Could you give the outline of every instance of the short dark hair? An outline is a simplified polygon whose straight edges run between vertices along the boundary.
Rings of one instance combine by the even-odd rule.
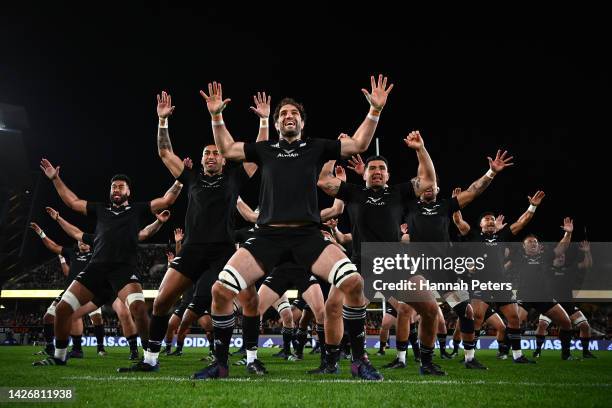
[[[277,105],[275,110],[273,116],[274,123],[276,123],[278,119],[280,113],[280,109],[286,105],[291,105],[295,106],[298,110],[301,116],[302,122],[306,123],[306,113],[304,108],[302,104],[291,98],[286,97],[281,100]]]
[[[539,243],[540,239],[539,238],[536,234],[532,233],[527,233],[529,234],[525,235],[522,241],[523,243],[526,239],[531,238],[535,238]]]
[[[371,161],[379,160],[382,161],[386,164],[387,168],[389,168],[389,164],[387,159],[383,156],[379,155],[374,155],[367,158],[365,163],[366,169],[368,165]]]
[[[481,222],[484,217],[489,216],[493,216],[495,218],[496,216],[494,212],[490,211],[486,211],[486,212],[481,213],[478,219],[479,219],[479,223]]]
[[[111,180],[111,184],[116,181],[124,181],[131,190],[131,181],[129,177],[127,175],[123,174],[117,174],[113,176]]]

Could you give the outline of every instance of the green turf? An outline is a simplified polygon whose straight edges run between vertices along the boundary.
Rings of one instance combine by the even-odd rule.
[[[380,384],[352,380],[348,362],[342,362],[340,376],[309,376],[305,371],[318,365],[318,355],[307,355],[304,361],[294,363],[281,360],[270,356],[279,349],[263,349],[258,353],[271,373],[264,378],[247,376],[245,367],[231,366],[230,371],[231,379],[219,381],[192,381],[187,378],[204,365],[197,360],[204,354],[202,349],[187,349],[182,357],[161,357],[161,372],[117,374],[115,368],[129,365],[127,348],[108,348],[109,356],[97,357],[94,348],[85,348],[85,360],[71,360],[66,367],[32,367],[30,363],[37,359],[32,353],[40,349],[31,347],[0,347],[0,387],[75,387],[78,406],[137,407],[164,407],[241,406],[256,407],[269,406],[298,407],[331,406],[355,407],[359,406],[382,407],[427,407],[454,406],[463,408],[481,406],[512,406],[516,408],[537,407],[612,407],[612,352],[597,352],[597,360],[560,361],[559,351],[546,351],[536,365],[524,366],[494,359],[494,351],[484,350],[476,352],[480,361],[489,367],[488,371],[467,370],[455,360],[437,362],[449,373],[448,377],[420,377],[415,364],[410,358],[408,368],[401,370],[383,370],[385,381]],[[372,363],[378,367],[392,359],[396,352],[388,349],[386,357],[371,356]],[[75,404],[35,404],[22,402],[12,406],[66,406]]]

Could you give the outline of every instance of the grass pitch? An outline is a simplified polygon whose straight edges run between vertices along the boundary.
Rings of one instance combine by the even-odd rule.
[[[266,377],[249,377],[244,366],[230,366],[230,380],[192,381],[188,377],[207,363],[198,361],[208,349],[188,349],[179,357],[161,355],[161,372],[117,374],[116,368],[129,365],[127,348],[108,348],[108,357],[96,356],[95,348],[85,347],[85,359],[70,359],[67,366],[32,367],[31,363],[40,358],[31,354],[41,349],[27,346],[0,347],[0,386],[19,388],[74,388],[76,396],[74,402],[52,403],[0,403],[3,406],[25,406],[160,407],[263,407],[267,406],[300,407],[336,406],[351,407],[441,407],[512,406],[517,408],[536,407],[612,407],[612,352],[596,352],[597,360],[561,361],[559,351],[546,350],[536,365],[518,365],[509,360],[504,361],[496,360],[494,350],[477,350],[477,358],[490,369],[486,371],[467,370],[455,360],[436,360],[449,375],[445,377],[421,377],[412,358],[412,351],[408,350],[408,368],[400,370],[382,370],[386,380],[381,383],[364,382],[352,379],[348,360],[341,363],[341,374],[336,376],[314,376],[306,374],[306,370],[316,367],[320,356],[307,354],[302,362],[288,362],[271,356],[279,349],[260,349],[259,356],[270,372]],[[375,350],[369,350],[372,363],[378,367],[392,360],[396,350],[390,349],[384,357],[374,356]],[[231,357],[231,363],[237,361],[238,357]]]

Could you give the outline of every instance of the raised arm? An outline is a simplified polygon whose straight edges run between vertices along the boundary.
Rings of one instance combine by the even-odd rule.
[[[47,237],[43,230],[35,223],[31,221],[30,227],[41,239],[46,248],[55,254],[59,255],[62,251],[62,246],[58,245],[54,241]]]
[[[459,232],[461,236],[466,236],[469,232],[471,228],[469,224],[463,219],[461,211],[457,211],[453,213],[453,221]],[[455,188],[452,193],[452,197],[455,197],[461,193],[461,188]]]
[[[459,203],[460,208],[463,208],[471,202],[483,192],[490,184],[496,174],[500,172],[505,168],[514,165],[511,161],[513,157],[506,157],[507,151],[502,152],[498,149],[495,159],[488,157],[487,158],[489,162],[489,170],[481,177],[470,185],[470,187],[465,191],[463,191],[456,197]]]
[[[387,98],[394,85],[387,86],[387,78],[382,75],[378,75],[378,81],[371,75],[371,93],[364,89],[362,91],[370,105],[369,113],[352,137],[341,139],[341,153],[342,157],[347,158],[353,155],[366,151],[368,148],[374,135],[381,112],[387,101]]]
[[[350,233],[343,233],[336,227],[333,231],[336,238],[337,242],[344,246],[345,245],[352,243],[352,234]]]
[[[587,240],[580,242],[579,249],[582,253],[583,251],[584,256],[583,260],[577,264],[578,269],[587,269],[592,267],[593,263],[592,255],[590,249],[590,244]]]
[[[69,275],[70,267],[67,263],[64,257],[60,254],[58,257],[60,263],[61,271],[62,269],[62,274],[66,277]]]
[[[254,112],[260,119],[259,131],[256,142],[267,141],[269,138],[269,120],[271,101],[271,96],[266,96],[266,92],[258,92],[257,95],[253,96],[255,107],[251,106],[250,110]],[[258,166],[254,163],[248,162],[243,162],[243,167],[249,178],[257,171]]]
[[[321,173],[319,173],[319,179],[316,185],[328,195],[334,198],[338,192],[342,180],[334,176],[334,167],[337,161],[333,160],[328,160],[321,168]],[[340,133],[340,137],[339,135],[338,138],[341,142],[346,139],[350,139],[349,135],[345,133]],[[346,183],[346,174],[344,173],[344,169],[342,170],[344,176],[344,180]]]
[[[333,172],[334,170],[335,160],[330,160],[325,163],[322,167],[317,184],[324,192],[330,196],[335,197],[338,192],[341,183],[341,179],[334,176]]]
[[[46,176],[48,178],[52,181],[55,188],[63,202],[70,208],[82,214],[86,214],[87,201],[78,198],[64,183],[59,176],[60,166],[54,167],[47,159],[43,158],[39,166]]]
[[[337,224],[338,224],[337,219],[330,219],[323,223],[330,227],[337,242],[344,246],[352,242],[352,233],[343,233],[338,229]]]
[[[508,224],[504,222],[505,220],[505,216],[502,214],[498,214],[495,218],[495,230],[496,232],[501,230]]]
[[[333,203],[331,207],[327,208],[321,210],[320,215],[321,221],[326,221],[331,218],[335,218],[343,213],[345,204],[344,201],[337,198],[335,198]],[[342,181],[346,182],[346,172],[342,166],[335,166],[336,178]]]
[[[214,82],[208,84],[208,94],[201,90],[200,91],[201,96],[205,99],[212,121],[212,127],[215,144],[223,156],[230,160],[241,161],[245,160],[244,146],[244,142],[235,142],[223,121],[222,112],[232,99],[223,99],[222,94],[222,87],[221,83]]]
[[[528,196],[529,204],[530,204],[528,208],[519,218],[515,223],[511,224],[510,228],[512,235],[517,235],[531,220],[534,216],[535,212],[537,208],[541,203],[542,199],[545,197],[545,193],[542,191],[537,191],[532,197]]]
[[[431,187],[436,188],[436,174],[433,162],[428,152],[425,147],[424,143],[419,131],[412,131],[404,140],[405,144],[410,148],[415,150],[417,155],[418,163],[417,177],[413,178],[412,182],[415,194],[418,198],[427,188]]]
[[[171,96],[164,91],[163,91],[161,95],[157,94],[157,112],[159,120],[158,125],[157,142],[158,154],[164,164],[175,178],[179,177],[184,169],[183,161],[173,152],[172,146],[169,135],[168,123],[168,119],[172,114],[175,108],[172,104]]]
[[[168,220],[171,214],[169,210],[165,210],[158,214],[155,214],[156,220],[139,231],[138,236],[138,241],[143,241],[148,239],[158,232],[161,228]]]
[[[260,121],[259,131],[257,137],[256,142],[267,141],[269,138],[269,121],[271,101],[271,96],[267,96],[265,91],[263,92],[258,92],[253,98],[255,106],[251,106],[250,109],[253,112],[259,117]]]
[[[257,223],[258,215],[259,217],[259,212],[252,210],[251,207],[242,200],[241,197],[238,197],[236,205],[237,210],[246,221],[252,223]]]
[[[406,244],[410,242],[410,237],[408,229],[408,224],[406,223],[404,223],[400,225],[401,238],[400,242]]]
[[[82,241],[83,237],[83,231],[81,230],[64,219],[59,214],[59,212],[50,207],[44,207],[49,216],[58,223],[63,230],[73,239],[77,241]]]
[[[184,238],[184,234],[182,229],[181,228],[177,228],[174,230],[175,248],[176,253],[177,255],[180,251],[182,246],[182,242]]]
[[[365,172],[365,164],[362,159],[360,154],[357,154],[348,159],[348,163],[347,167],[353,171],[358,175],[362,177]]]
[[[339,199],[335,198],[332,206],[321,210],[320,215],[321,221],[326,221],[332,218],[334,218],[342,214],[344,210],[344,201]]]
[[[573,229],[573,221],[570,217],[565,217],[563,221],[563,226],[560,227],[564,230],[564,235],[560,241],[555,248],[554,251],[556,257],[561,255],[565,253],[569,247],[571,240]]]
[[[152,200],[150,204],[151,210],[155,215],[159,211],[163,210],[173,205],[181,191],[183,186],[179,181],[175,181],[171,187],[166,192],[163,197]]]

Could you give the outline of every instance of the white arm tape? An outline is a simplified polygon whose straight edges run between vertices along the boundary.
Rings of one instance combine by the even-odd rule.
[[[379,122],[379,118],[381,117],[375,115],[369,114],[368,113],[367,118],[375,122]]]

